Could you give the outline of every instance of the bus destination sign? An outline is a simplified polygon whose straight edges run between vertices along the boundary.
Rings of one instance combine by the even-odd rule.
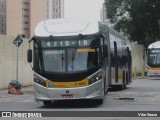
[[[92,41],[93,40],[77,40],[79,41],[75,40],[64,40],[58,41],[60,40],[55,40],[53,41],[42,41],[42,46],[47,48],[56,47],[76,47],[74,46],[81,47],[85,47],[90,46],[90,45]]]

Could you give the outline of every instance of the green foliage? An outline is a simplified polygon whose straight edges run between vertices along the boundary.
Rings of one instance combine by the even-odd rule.
[[[114,23],[117,17],[117,10],[121,5],[122,7],[122,1],[124,0],[106,0],[105,3],[107,10],[107,15],[109,19],[110,17],[110,21],[113,23]]]
[[[126,35],[133,41],[137,41],[138,43],[143,44],[144,44],[146,48],[148,45],[149,44],[155,41],[160,38],[160,31],[158,22],[160,19],[160,0],[105,0],[105,2],[107,10],[107,16],[110,20],[111,22],[115,24],[114,27],[116,30],[121,31]]]

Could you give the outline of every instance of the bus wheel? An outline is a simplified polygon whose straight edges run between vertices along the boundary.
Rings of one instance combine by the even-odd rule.
[[[43,104],[47,106],[50,105],[51,105],[51,101],[49,100],[45,100],[47,101],[43,101]]]
[[[129,83],[128,72],[126,72],[126,84],[128,84]]]
[[[94,102],[96,105],[102,105],[103,103],[103,99],[95,99]]]
[[[120,87],[121,90],[126,89],[126,85],[125,76],[124,71],[123,74],[122,85]]]

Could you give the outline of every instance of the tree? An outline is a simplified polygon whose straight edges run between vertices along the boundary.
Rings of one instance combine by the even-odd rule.
[[[160,0],[105,0],[105,3],[107,12],[107,16],[110,20],[111,23],[114,23],[114,28],[119,31],[122,31],[127,37],[133,41],[137,41],[138,43],[143,44],[144,44],[146,48],[148,45],[149,44],[159,39],[160,37],[160,31],[159,27],[158,22],[160,19]]]

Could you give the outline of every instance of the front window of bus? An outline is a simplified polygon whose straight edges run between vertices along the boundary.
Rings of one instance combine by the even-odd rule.
[[[148,51],[148,65],[151,67],[160,67],[160,49],[152,49]]]
[[[89,38],[78,40],[76,38],[68,39],[52,40],[54,41],[48,40],[50,38],[39,38],[35,40],[35,42],[34,46],[35,50],[34,55],[35,53],[34,64],[34,69],[37,70],[49,73],[69,73],[85,71],[92,69],[94,69],[98,70],[99,66],[100,68],[101,60],[101,52],[102,52],[100,48],[100,39],[98,38]]]

